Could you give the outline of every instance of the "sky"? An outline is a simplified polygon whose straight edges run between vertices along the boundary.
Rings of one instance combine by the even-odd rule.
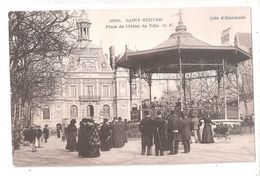
[[[108,53],[109,46],[114,45],[116,49],[116,54],[122,54],[125,50],[125,45],[127,45],[129,49],[138,50],[150,49],[161,42],[165,40],[174,32],[179,19],[178,15],[179,9],[167,8],[162,9],[153,9],[109,10],[88,10],[89,18],[92,23],[90,31],[90,36],[93,42],[100,45],[101,41],[105,53]],[[251,32],[251,27],[250,8],[242,7],[238,7],[226,8],[222,7],[214,8],[185,8],[181,9],[183,14],[182,17],[184,24],[187,28],[187,32],[191,33],[195,37],[203,41],[212,45],[221,45],[220,40],[220,36],[222,31],[230,27],[236,31],[241,32]],[[124,19],[131,19],[133,18],[161,18],[162,22],[154,22],[160,26],[156,28],[136,28],[112,29],[106,28],[106,25],[116,25],[120,24],[125,25],[130,23],[126,23]],[[245,18],[238,20],[213,20],[213,17],[217,17],[221,18],[223,16],[235,17],[244,16]],[[121,19],[121,23],[109,21],[114,19]],[[169,27],[162,27],[162,24],[173,24]],[[133,22],[130,24],[139,24]]]

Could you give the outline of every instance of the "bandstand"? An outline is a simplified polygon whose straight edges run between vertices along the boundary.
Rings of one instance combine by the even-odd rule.
[[[191,34],[187,32],[186,26],[183,24],[181,11],[179,14],[179,21],[174,33],[170,35],[169,38],[153,48],[148,50],[138,51],[131,51],[126,48],[124,55],[116,61],[116,67],[121,67],[129,69],[129,77],[130,87],[134,78],[144,79],[148,82],[150,94],[150,100],[151,102],[152,81],[156,79],[152,75],[161,74],[173,75],[166,79],[178,81],[181,86],[180,90],[181,108],[184,109],[187,98],[186,85],[188,80],[208,79],[212,79],[217,82],[216,94],[214,96],[216,102],[216,108],[218,111],[214,119],[217,120],[227,122],[239,122],[239,86],[238,65],[243,62],[251,58],[251,55],[237,46],[213,46],[196,38]],[[233,113],[231,116],[228,110],[229,101],[227,97],[232,93],[236,96],[235,104],[237,104],[237,108],[233,109]],[[236,79],[235,84],[236,91],[230,92],[227,87],[227,77],[232,73]],[[132,109],[131,95],[131,86],[130,89],[130,109]],[[142,95],[140,92],[140,104],[142,104]],[[142,106],[140,106],[140,110],[142,113]],[[142,86],[139,87],[141,93]]]

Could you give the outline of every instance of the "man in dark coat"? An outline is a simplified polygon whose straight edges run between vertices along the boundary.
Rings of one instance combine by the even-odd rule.
[[[165,126],[165,122],[162,118],[161,115],[162,115],[160,110],[157,111],[157,116],[154,120],[154,136],[155,152],[156,156],[163,156],[164,154],[164,147],[166,143],[166,131],[167,133]]]
[[[56,126],[57,139],[58,138],[62,137],[61,136],[61,124],[59,122]]]
[[[181,121],[181,136],[184,147],[184,153],[189,153],[190,151],[190,146],[191,132],[193,128],[193,124],[191,120],[189,119],[188,118],[187,113],[183,113],[183,119]]]
[[[145,155],[146,148],[147,146],[147,155],[150,156],[151,154],[151,148],[153,145],[153,119],[152,121],[150,113],[147,109],[147,111],[144,111],[144,113],[145,117],[141,120],[139,126],[139,130],[141,134],[141,155]]]
[[[112,131],[111,127],[108,123],[108,119],[104,119],[103,122],[102,126],[101,127],[100,137],[101,143],[101,151],[108,151],[112,148],[113,144],[112,137]]]
[[[43,130],[44,140],[45,138],[45,142],[46,144],[49,137],[49,132],[48,125],[45,125],[44,129]]]
[[[179,119],[177,114],[174,114],[174,112],[172,109],[170,117],[168,120],[168,130],[170,145],[170,151],[169,155],[173,155],[178,153],[179,143],[179,142],[181,139],[181,135],[180,131],[181,125],[181,120]],[[173,140],[174,142],[174,152],[173,149]]]
[[[30,127],[28,135],[29,142],[32,144],[32,152],[35,152],[36,150],[36,145],[35,147],[36,139],[36,125],[34,124]]]
[[[28,127],[25,127],[23,130],[23,134],[24,138],[23,141],[25,142],[29,142],[29,133],[30,131]]]
[[[158,102],[157,97],[154,97],[154,101],[151,103],[151,107],[154,108],[158,107],[159,103]]]

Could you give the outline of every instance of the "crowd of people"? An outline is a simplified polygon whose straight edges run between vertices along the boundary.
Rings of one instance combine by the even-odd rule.
[[[214,143],[214,141],[211,124],[216,125],[211,121],[212,115],[209,110],[201,109],[192,110],[187,108],[184,112],[179,98],[175,103],[175,106],[170,109],[170,113],[167,113],[165,107],[161,101],[159,104],[155,97],[155,100],[150,104],[145,104],[144,109],[144,117],[141,121],[139,125],[139,129],[141,134],[141,155],[152,155],[152,146],[155,145],[155,155],[160,156],[164,155],[164,151],[171,151],[167,154],[174,155],[178,153],[179,145],[180,141],[184,147],[184,153],[189,153],[191,149],[190,146],[191,140],[193,137],[196,143]],[[200,128],[204,122],[203,132],[201,136]]]
[[[25,144],[29,144],[31,143],[32,148],[32,152],[35,152],[36,150],[36,148],[41,148],[41,142],[43,142],[43,139],[45,143],[47,143],[49,136],[49,132],[48,125],[45,125],[45,126],[42,131],[41,126],[33,124],[32,126],[28,128],[24,128],[23,133],[24,138],[23,139],[23,143]]]
[[[175,106],[172,106],[166,110],[166,105],[162,100],[159,104],[156,97],[153,102],[148,104],[148,103],[143,104],[143,114],[144,116],[139,123],[139,129],[141,136],[141,155],[152,155],[152,146],[155,145],[155,156],[163,156],[165,151],[169,151],[168,155],[173,155],[178,153],[180,142],[184,148],[184,153],[189,153],[191,149],[190,142],[191,144],[192,139],[197,143],[214,143],[214,140],[211,125],[216,125],[211,121],[212,115],[209,110],[203,109],[192,110],[188,108],[184,110],[179,99],[175,102]],[[65,148],[67,151],[74,152],[78,152],[78,157],[91,158],[100,156],[100,151],[108,151],[112,148],[120,148],[124,146],[127,141],[127,125],[125,121],[123,121],[121,117],[117,117],[110,122],[105,117],[102,123],[98,124],[92,119],[83,118],[79,123],[79,129],[76,125],[77,121],[73,118],[67,126],[62,128],[61,124],[56,125],[56,130],[57,138],[61,138],[62,140],[67,142]],[[42,130],[40,126],[32,125],[32,127],[24,129],[24,141],[27,141],[32,144],[32,151],[35,152],[37,147],[41,148],[41,142],[47,143],[50,133],[47,124]],[[200,130],[203,123],[204,123],[203,132]]]
[[[67,140],[66,149],[69,151],[77,151],[79,157],[87,158],[100,157],[100,151],[108,151],[112,148],[120,148],[124,146],[127,141],[126,130],[126,125],[120,116],[119,118],[114,118],[112,122],[108,123],[108,119],[105,118],[101,124],[98,124],[92,119],[83,118],[80,122],[79,130],[77,129],[76,125],[76,120],[74,119],[71,120],[69,125],[65,129],[65,135]]]
[[[56,125],[56,132],[57,138],[67,142],[66,143],[65,150],[72,152],[78,152],[78,156],[84,158],[100,157],[100,151],[108,151],[112,148],[120,148],[124,146],[127,141],[126,128],[126,122],[121,119],[123,118],[119,117],[114,119],[110,122],[105,118],[101,124],[95,123],[96,122],[92,119],[83,118],[79,123],[79,129],[76,125],[77,121],[74,119],[71,120],[69,125],[67,125],[63,130],[61,124]],[[27,145],[31,144],[32,152],[36,152],[36,148],[41,148],[41,142],[47,143],[50,135],[50,131],[47,124],[42,130],[41,126],[33,124],[30,128],[24,128],[23,133],[23,144]]]

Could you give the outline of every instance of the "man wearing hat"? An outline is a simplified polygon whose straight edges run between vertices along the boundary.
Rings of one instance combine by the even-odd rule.
[[[153,145],[153,120],[151,118],[150,112],[151,111],[147,110],[143,112],[145,117],[140,121],[139,128],[139,130],[141,134],[141,155],[145,155],[146,149],[147,146],[147,154],[148,156],[151,155],[151,148]]]
[[[32,152],[35,152],[36,150],[36,145],[35,147],[36,143],[36,126],[34,123],[30,128],[28,134],[29,141],[32,145]]]
[[[164,120],[162,118],[162,114],[160,110],[157,111],[157,116],[154,120],[154,136],[155,152],[156,156],[163,156],[164,154],[164,149],[166,145],[166,134],[167,136],[166,124]]]
[[[43,130],[43,134],[45,142],[46,144],[49,137],[49,132],[48,125],[46,124]]]
[[[158,103],[159,105],[157,98],[158,97],[154,97],[154,99],[152,103],[152,106],[150,107],[154,108],[158,107]]]
[[[190,146],[191,132],[193,128],[193,124],[191,120],[191,119],[188,118],[188,116],[187,112],[182,112],[184,113],[181,113],[183,117],[181,121],[181,136],[184,147],[184,153],[189,153],[190,151]]]
[[[171,114],[168,120],[168,130],[170,145],[170,151],[169,155],[174,155],[178,153],[179,143],[179,142],[181,139],[181,135],[180,131],[181,127],[181,121],[177,115],[176,113],[175,115],[173,110],[171,110]],[[174,149],[173,146],[173,142],[174,144]]]

